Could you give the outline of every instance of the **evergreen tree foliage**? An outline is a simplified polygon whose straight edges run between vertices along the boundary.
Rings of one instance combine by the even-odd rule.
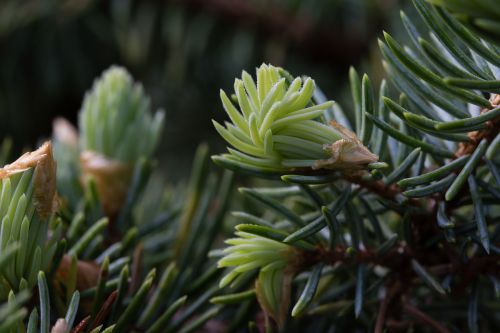
[[[375,88],[367,74],[360,76],[353,67],[349,73],[353,104],[342,107],[326,98],[312,78],[294,75],[267,63],[257,68],[255,78],[245,72],[234,83],[234,95],[221,92],[222,105],[230,119],[222,125],[214,120],[215,129],[228,144],[228,153],[211,156],[206,144],[198,146],[188,183],[169,188],[155,169],[154,153],[163,125],[163,112],[151,115],[148,98],[124,68],[112,67],[103,73],[83,100],[78,130],[63,120],[56,121],[52,141],[10,163],[12,142],[5,140],[0,147],[0,248],[0,332],[30,332],[326,332],[498,332],[500,328],[500,73],[500,50],[494,26],[500,24],[493,0],[475,0],[472,8],[464,1],[412,1],[419,18],[400,13],[408,38],[406,42],[384,33],[379,43],[387,78]],[[235,187],[235,175],[247,175],[244,187]]]
[[[486,0],[476,0],[472,1],[462,0],[430,0],[430,2],[446,8],[452,12],[462,21],[475,31],[485,37],[495,39],[498,41],[500,37],[500,27],[498,24],[500,17],[500,10],[494,1]]]

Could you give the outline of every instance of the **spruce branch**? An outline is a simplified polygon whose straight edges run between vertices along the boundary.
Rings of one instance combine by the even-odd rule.
[[[146,94],[123,68],[112,67],[96,80],[83,102],[78,131],[62,120],[54,127],[54,154],[63,171],[58,177],[50,143],[0,169],[0,300],[0,331],[83,332],[191,332],[202,329],[242,330],[245,322],[271,330],[271,317],[280,329],[292,332],[314,331],[325,328],[382,332],[414,330],[448,332],[458,329],[474,331],[496,329],[499,322],[496,310],[500,288],[500,236],[498,203],[500,199],[499,140],[500,113],[498,48],[442,9],[422,0],[413,1],[423,24],[413,24],[414,17],[400,15],[410,38],[408,46],[386,33],[380,44],[387,76],[377,93],[370,78],[351,69],[349,75],[353,96],[352,114],[326,98],[311,77],[294,77],[281,68],[264,64],[256,69],[256,81],[245,72],[235,81],[234,94],[220,93],[229,121],[214,126],[230,146],[227,154],[212,157],[215,162],[231,170],[285,182],[266,182],[265,189],[247,181],[239,196],[233,194],[233,172],[227,171],[221,176],[209,167],[207,146],[200,145],[189,184],[166,189],[153,170],[152,157],[164,119],[161,111],[152,116]],[[214,249],[232,225],[236,225],[235,237],[226,240],[226,249]],[[8,141],[0,151],[0,161],[7,161],[10,149]],[[228,216],[231,201],[242,211]]]

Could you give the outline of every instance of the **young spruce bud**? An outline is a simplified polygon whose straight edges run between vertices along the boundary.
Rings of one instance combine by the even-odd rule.
[[[79,117],[81,157],[81,167],[85,180],[90,177],[94,178],[105,212],[112,217],[118,213],[125,199],[133,168],[135,162],[142,158],[150,158],[157,145],[164,122],[164,111],[157,111],[154,116],[151,114],[150,99],[145,95],[142,85],[135,83],[129,73],[121,67],[113,66],[102,74],[94,83],[91,91],[86,94]]]
[[[283,71],[273,66],[264,64],[257,69],[257,84],[248,73],[243,72],[242,79],[236,79],[234,84],[235,96],[239,109],[233,103],[223,90],[220,95],[225,110],[232,122],[226,122],[224,127],[214,120],[215,129],[234,148],[228,148],[229,154],[215,157],[215,161],[227,160],[244,168],[274,173],[298,172],[305,169],[360,170],[368,164],[377,161],[378,157],[366,148],[355,134],[335,122],[326,125],[321,119],[325,111],[333,105],[333,100],[317,105],[312,100],[315,84],[311,78],[296,78],[290,82],[283,75]]]
[[[19,290],[21,286],[31,288],[36,284],[38,271],[47,269],[56,249],[57,240],[47,241],[49,220],[57,207],[56,180],[56,164],[53,158],[51,142],[46,142],[38,150],[24,154],[17,161],[0,168],[0,255],[5,255],[9,262],[2,266],[0,273],[0,299],[3,300],[7,297],[10,290]]]
[[[297,255],[296,250],[292,247],[281,242],[246,232],[238,231],[234,234],[239,237],[226,240],[226,244],[232,245],[224,250],[226,254],[218,263],[218,267],[234,267],[232,271],[225,276],[220,282],[220,288],[225,287],[255,269],[259,269],[259,274],[255,283],[257,296],[259,302],[264,311],[274,319],[280,327],[283,324],[286,318],[290,302],[290,295],[292,278],[295,272],[295,262]]]

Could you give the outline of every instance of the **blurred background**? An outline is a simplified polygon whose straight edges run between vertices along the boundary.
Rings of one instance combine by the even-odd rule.
[[[383,29],[394,31],[393,22],[397,22],[402,0],[203,0],[166,1],[122,0],[107,1],[85,0],[1,0],[0,8],[0,140],[8,135],[13,138],[17,153],[26,147],[33,147],[41,137],[50,137],[53,118],[62,115],[76,125],[77,115],[84,95],[101,72],[113,64],[125,66],[137,81],[142,82],[155,108],[164,108],[167,113],[166,126],[158,153],[161,167],[172,181],[188,172],[194,151],[200,141],[208,141],[215,153],[225,148],[212,126],[211,119],[225,119],[219,99],[219,88],[231,92],[234,78],[244,69],[252,73],[263,61],[282,66],[295,75],[306,74],[313,77],[327,96],[340,102],[345,109],[349,109],[349,92],[346,86],[348,69],[352,65],[371,74],[375,82],[382,75],[376,41]]]

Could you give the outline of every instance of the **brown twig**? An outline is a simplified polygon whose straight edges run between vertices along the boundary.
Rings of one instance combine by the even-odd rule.
[[[400,321],[392,319],[388,319],[386,325],[390,332],[408,332],[409,328],[411,324],[408,320]]]
[[[387,309],[390,301],[388,295],[386,295],[383,300],[379,308],[376,320],[376,323],[374,331],[376,333],[382,333],[384,327]]]
[[[84,332],[91,319],[91,317],[90,315],[86,317],[73,329],[72,333],[79,333]]]
[[[135,293],[139,286],[141,270],[141,266],[143,257],[144,247],[142,243],[139,243],[134,250],[133,256],[132,271],[131,280],[128,293],[131,295]]]
[[[373,249],[368,248],[363,250],[359,250],[353,255],[348,254],[345,246],[339,246],[332,250],[320,246],[316,251],[306,251],[302,253],[304,257],[301,262],[308,266],[312,265],[318,262],[322,262],[327,263],[332,266],[341,263],[349,265],[362,263],[371,264],[397,269],[399,270],[404,264],[409,262],[414,256],[409,248],[406,244],[402,243],[387,251],[384,255],[380,255]]]
[[[326,262],[331,265],[342,264],[370,263],[388,267],[399,273],[396,281],[385,297],[380,306],[376,321],[375,332],[378,333],[382,332],[384,327],[389,327],[389,320],[392,326],[397,326],[403,323],[388,319],[386,321],[389,305],[394,298],[403,296],[413,282],[414,273],[410,272],[410,276],[406,271],[411,259],[416,257],[407,246],[402,244],[392,249],[382,256],[378,256],[375,251],[369,249],[359,252],[353,256],[346,255],[346,248],[338,247],[332,251],[325,249],[318,249],[315,254],[309,254],[309,261],[305,257],[304,264],[308,266],[319,261]],[[479,275],[488,274],[499,274],[496,264],[500,258],[500,256],[490,256],[486,257],[473,258],[466,263],[457,262],[440,264],[429,267],[429,271],[437,275],[453,272],[458,273],[463,277],[463,281],[458,285],[456,289],[461,289],[470,282],[475,280]],[[403,310],[422,323],[431,327],[437,332],[441,333],[450,331],[446,327],[436,321],[410,304],[404,303]],[[425,262],[425,256],[419,260]],[[406,285],[402,289],[402,283]],[[405,279],[406,282],[400,282]]]
[[[382,333],[385,325],[386,314],[390,303],[392,299],[401,289],[401,285],[397,280],[396,282],[392,287],[386,294],[379,308],[378,314],[377,315],[375,328],[374,332],[377,333]]]
[[[102,324],[111,310],[112,306],[115,301],[118,293],[115,289],[108,297],[97,314],[91,328],[92,329]]]
[[[403,304],[403,308],[405,312],[421,323],[432,328],[435,332],[440,333],[450,333],[450,331],[442,324],[432,318],[412,305],[406,302]]]
[[[402,272],[405,268],[410,267],[411,259],[415,259],[428,268],[426,269],[433,274],[440,275],[451,273],[460,274],[464,284],[473,281],[481,274],[491,274],[495,276],[500,276],[500,272],[497,267],[496,263],[500,260],[500,255],[490,255],[486,257],[478,257],[470,258],[469,262],[455,261],[450,262],[449,253],[445,250],[432,256],[428,256],[423,253],[414,250],[403,241],[382,255],[377,253],[375,249],[369,248],[359,250],[354,254],[348,254],[346,246],[338,246],[331,250],[325,247],[319,247],[314,251],[297,251],[296,262],[296,267],[300,266],[299,270],[309,267],[320,262],[333,266],[338,264],[353,265],[362,263],[367,264],[378,265],[392,269],[398,272]]]
[[[386,184],[382,181],[372,181],[363,179],[362,175],[358,173],[354,174],[345,174],[344,179],[352,183],[356,184],[365,188],[373,192],[386,199],[394,200],[398,195],[401,195],[401,192],[398,186],[393,184],[389,185]]]

